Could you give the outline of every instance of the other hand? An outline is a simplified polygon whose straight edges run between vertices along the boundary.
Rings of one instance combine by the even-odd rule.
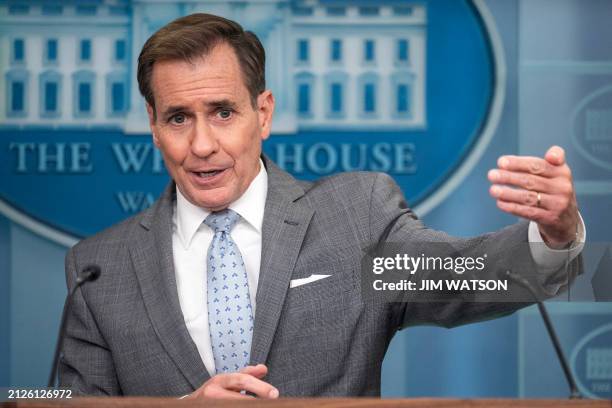
[[[201,387],[184,399],[208,398],[227,399],[253,399],[253,396],[241,393],[241,391],[246,391],[255,395],[260,398],[269,399],[276,399],[279,395],[279,391],[271,385],[261,380],[267,374],[268,370],[266,366],[262,364],[254,366],[247,366],[239,372],[224,374],[217,374],[204,383]]]
[[[565,160],[565,152],[560,146],[552,146],[546,153],[544,158],[524,156],[501,156],[498,160],[498,168],[489,171],[488,178],[493,184],[489,190],[492,197],[497,198],[497,205],[502,211],[528,219],[537,223],[540,233],[547,244],[554,248],[562,248],[575,239],[579,218],[571,171]]]

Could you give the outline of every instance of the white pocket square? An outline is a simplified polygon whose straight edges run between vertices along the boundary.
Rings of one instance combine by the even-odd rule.
[[[332,275],[324,275],[312,274],[312,275],[306,278],[296,279],[290,281],[290,288],[294,288],[323,279],[330,277]]]

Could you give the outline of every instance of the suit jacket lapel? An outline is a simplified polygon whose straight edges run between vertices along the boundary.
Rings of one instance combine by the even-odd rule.
[[[251,364],[265,363],[271,346],[289,285],[291,276],[304,238],[314,211],[296,200],[304,195],[304,189],[299,186],[294,178],[281,170],[265,157],[263,158],[268,174],[268,189],[262,231],[262,253],[259,280],[256,297],[256,309],[251,354]]]
[[[131,241],[130,252],[147,312],[157,335],[167,352],[195,390],[210,377],[200,357],[195,344],[191,338],[185,324],[178,297],[174,268],[172,248],[172,220],[174,208],[175,186],[172,182],[155,206],[143,215],[140,228]]]
[[[174,206],[175,184],[171,183],[155,206],[144,214],[140,223],[142,228],[135,232],[131,240],[130,253],[148,315],[160,340],[167,352],[194,389],[198,388],[210,377],[186,328],[178,297],[174,268],[172,248],[172,221]],[[304,238],[314,211],[297,200],[305,193],[293,177],[281,170],[268,159],[263,157],[268,173],[268,188],[262,232],[262,252],[259,281],[256,298],[256,311],[251,353],[251,364],[265,363],[274,337],[293,270]]]

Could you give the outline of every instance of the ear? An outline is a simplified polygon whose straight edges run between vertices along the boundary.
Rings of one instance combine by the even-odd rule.
[[[272,120],[275,104],[274,96],[270,90],[266,90],[260,94],[257,99],[258,112],[260,129],[261,129],[261,139],[264,140],[268,138],[270,134],[272,125]]]
[[[158,136],[156,130],[156,124],[155,113],[154,109],[150,104],[146,103],[146,108],[149,120],[149,124],[151,132],[153,137],[153,141],[156,146],[159,147],[159,141]]]

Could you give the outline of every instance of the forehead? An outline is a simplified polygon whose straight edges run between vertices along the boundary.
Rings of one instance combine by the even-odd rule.
[[[248,93],[235,51],[228,45],[223,43],[214,47],[207,55],[194,58],[190,61],[172,60],[156,62],[153,67],[151,82],[156,105],[160,104],[165,106],[186,103],[194,99],[209,100],[225,99],[229,98],[237,102],[246,97],[248,100]]]

